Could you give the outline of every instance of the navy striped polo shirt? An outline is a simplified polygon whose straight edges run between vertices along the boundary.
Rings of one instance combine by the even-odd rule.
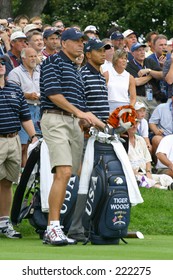
[[[108,92],[105,77],[98,71],[89,63],[88,63],[82,67],[80,71],[81,71],[82,77],[84,83],[85,95],[87,109],[95,115],[100,119],[103,120],[107,120],[109,116],[109,115]]]
[[[26,101],[23,92],[22,92],[20,87],[14,84],[10,83],[6,83],[6,85],[2,88],[0,88],[0,134],[7,134],[16,132],[20,130],[21,128],[21,121],[26,121],[31,119],[30,112]]]
[[[84,87],[80,72],[77,68],[77,65],[73,62],[65,55],[63,51],[61,51],[58,53],[50,56],[44,60],[41,66],[40,79],[41,106],[41,111],[48,109],[61,109],[52,102],[48,97],[55,94],[62,94],[69,102],[80,110],[85,111],[85,102]]]

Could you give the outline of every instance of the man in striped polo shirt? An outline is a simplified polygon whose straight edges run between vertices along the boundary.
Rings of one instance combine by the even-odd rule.
[[[48,57],[43,63],[41,67],[40,79],[41,99],[41,108],[43,115],[41,121],[41,127],[44,138],[48,146],[50,158],[51,167],[54,177],[49,196],[49,209],[48,226],[44,236],[43,243],[46,243],[54,245],[60,245],[75,244],[76,241],[65,236],[61,228],[60,221],[60,211],[65,197],[66,187],[72,173],[76,174],[79,170],[83,148],[83,135],[78,123],[80,118],[86,120],[89,124],[98,126],[104,128],[104,123],[88,110],[86,106],[84,90],[84,85],[82,79],[75,61],[83,52],[83,48],[84,40],[88,39],[82,32],[73,28],[69,28],[63,32],[61,38],[62,50],[57,54]]]
[[[82,67],[80,71],[81,71],[82,77],[84,84],[85,95],[87,108],[101,120],[104,122],[108,119],[109,115],[108,93],[106,83],[105,77],[101,74],[100,69],[101,65],[105,62],[106,56],[105,49],[110,49],[112,45],[103,42],[98,39],[91,39],[84,45],[84,52],[86,57],[87,63]],[[87,194],[82,193],[84,192],[79,188],[78,195],[76,203],[75,210],[73,217],[72,223],[68,232],[68,236],[75,239],[80,242],[85,242],[86,238],[84,234],[84,229],[82,223],[82,218],[84,211]],[[88,139],[84,139],[86,140],[85,145],[86,145]]]
[[[6,67],[5,68],[6,57],[1,55],[0,60],[0,234],[3,234],[9,238],[21,238],[21,234],[15,231],[10,221],[10,213],[12,201],[12,182],[18,182],[19,175],[20,171],[21,161],[21,146],[20,139],[17,132],[21,129],[21,123],[24,128],[29,135],[33,142],[37,140],[35,133],[35,129],[31,119],[30,112],[22,91],[17,85],[11,84],[5,81],[5,77]]]

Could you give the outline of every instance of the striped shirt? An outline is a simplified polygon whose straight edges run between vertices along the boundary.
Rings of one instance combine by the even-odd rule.
[[[88,63],[82,67],[80,71],[81,71],[82,77],[84,83],[85,95],[87,109],[90,111],[100,119],[102,120],[106,120],[109,116],[108,92],[107,90],[106,81],[103,75],[92,66],[92,65]]]
[[[21,128],[21,121],[26,121],[31,119],[31,118],[28,106],[24,97],[23,93],[19,87],[13,84],[7,83],[6,83],[5,87],[1,88],[0,89],[0,134],[4,134],[13,133],[19,131]]]
[[[61,50],[59,53],[50,56],[44,60],[41,66],[40,81],[41,103],[41,110],[50,109],[61,109],[52,102],[48,97],[51,95],[62,94],[68,101],[70,103],[79,109],[83,111],[85,110],[84,90],[84,86],[82,81],[81,74],[80,74],[76,64],[71,61]]]

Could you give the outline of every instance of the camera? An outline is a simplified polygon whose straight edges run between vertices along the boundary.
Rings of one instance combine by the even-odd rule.
[[[162,52],[162,56],[166,57],[167,51],[168,50],[163,50]]]

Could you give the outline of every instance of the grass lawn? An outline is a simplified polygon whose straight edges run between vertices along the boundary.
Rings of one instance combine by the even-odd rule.
[[[0,236],[0,260],[79,260],[156,260],[173,260],[173,212],[172,208],[173,204],[173,191],[168,191],[153,189],[140,189],[144,200],[144,203],[131,208],[131,220],[129,228],[129,231],[141,231],[144,235],[144,239],[130,238],[125,240],[129,243],[125,244],[121,241],[119,245],[92,245],[89,243],[85,246],[80,243],[76,245],[61,247],[54,247],[47,245],[43,245],[41,240],[27,220],[23,220],[18,229],[22,232],[23,238],[19,240],[14,240],[8,239],[4,236]]]
[[[7,260],[74,260],[163,260],[173,260],[173,240],[172,236],[152,235],[146,235],[144,239],[128,239],[128,244],[125,244],[121,241],[119,245],[94,245],[88,244],[84,246],[80,243],[76,245],[67,246],[61,247],[55,247],[47,245],[43,245],[36,235],[35,235],[18,240],[8,240],[5,238],[0,238],[0,259]]]

